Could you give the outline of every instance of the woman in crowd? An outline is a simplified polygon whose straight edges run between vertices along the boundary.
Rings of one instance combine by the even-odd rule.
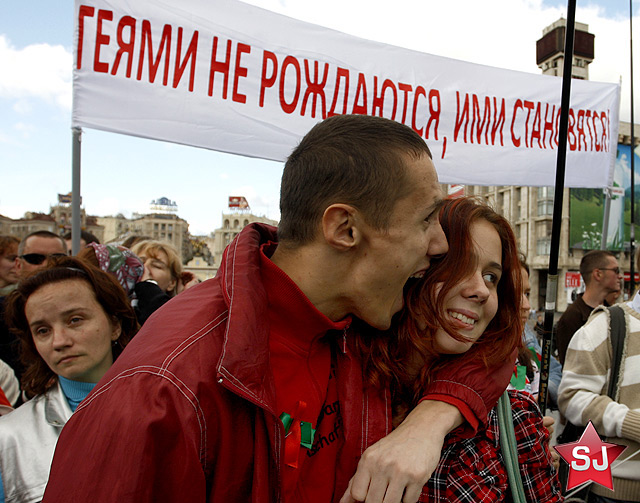
[[[19,400],[19,387],[16,375],[22,368],[19,362],[16,339],[9,332],[4,321],[4,304],[6,296],[15,289],[19,278],[17,270],[18,262],[17,257],[20,240],[14,236],[1,234],[0,239],[0,403],[4,408],[0,411],[0,415],[11,409],[6,404],[15,405]]]
[[[389,381],[394,391],[394,423],[398,424],[416,404],[436,370],[455,357],[479,359],[489,365],[511,357],[515,348],[521,345],[522,324],[521,313],[522,279],[516,241],[508,222],[486,205],[469,198],[446,200],[439,217],[450,246],[449,252],[443,258],[433,262],[427,276],[408,288],[406,305],[398,320],[396,342],[390,347],[388,338],[361,339],[360,344],[369,346],[371,356],[366,364],[372,380]],[[446,438],[439,465],[420,496],[420,501],[491,502],[511,500],[507,471],[501,451],[497,409],[489,412],[488,426],[471,438],[464,438],[462,432],[455,431]],[[518,463],[527,501],[560,501],[562,497],[548,447],[548,437],[539,408],[529,393],[509,391],[517,445]]]
[[[181,263],[175,248],[166,243],[152,240],[136,242],[131,251],[138,256],[144,265],[144,273],[140,281],[135,288],[136,297],[135,308],[141,326],[152,313],[171,299],[172,297],[199,282],[191,273],[183,272]]]
[[[62,428],[80,403],[103,376],[137,330],[136,316],[123,289],[112,276],[77,258],[65,257],[52,260],[47,268],[20,282],[18,288],[7,298],[6,319],[9,326],[20,338],[23,358],[26,368],[22,378],[23,389],[33,398],[12,412],[0,417],[0,502],[27,503],[41,501],[44,492],[56,443]]]
[[[135,287],[142,280],[145,270],[143,263],[132,251],[121,245],[109,244],[90,243],[78,253],[78,258],[88,262],[113,276],[123,288],[130,299],[134,297]]]
[[[0,297],[4,297],[14,289],[18,281],[17,262],[17,257],[18,247],[20,240],[13,236],[3,234],[0,238]]]

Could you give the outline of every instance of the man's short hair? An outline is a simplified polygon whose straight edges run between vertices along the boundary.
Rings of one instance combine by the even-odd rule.
[[[283,171],[280,202],[281,218],[278,229],[279,242],[287,241],[300,245],[308,243],[314,239],[325,209],[332,204],[340,203],[352,205],[360,211],[368,224],[378,229],[386,229],[396,202],[410,193],[412,188],[406,173],[406,160],[411,157],[416,159],[423,155],[432,156],[424,140],[409,127],[385,118],[360,115],[339,115],[327,119],[315,125],[304,137],[288,158]]]
[[[19,245],[18,250],[18,255],[23,255],[24,250],[27,240],[32,237],[41,237],[55,239],[53,238],[60,240],[64,253],[68,252],[67,251],[66,243],[62,237],[52,232],[44,230],[40,230],[31,233],[22,239]]]
[[[607,266],[609,257],[615,258],[615,255],[611,252],[607,250],[593,250],[588,252],[582,257],[580,265],[580,271],[586,286],[590,283],[593,270]]]
[[[84,230],[81,230],[81,239],[84,240],[86,244],[95,243],[100,244],[99,240],[96,236],[89,232]],[[63,235],[63,239],[67,240],[71,240],[72,238],[72,232],[70,231]]]

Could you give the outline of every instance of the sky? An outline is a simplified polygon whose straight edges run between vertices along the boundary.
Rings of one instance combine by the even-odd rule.
[[[57,203],[57,194],[71,191],[71,123],[74,11],[72,0],[2,0],[0,6],[0,215],[18,219],[27,211],[48,213],[50,206]],[[148,212],[150,201],[166,196],[178,204],[178,215],[189,222],[192,235],[207,235],[220,226],[229,196],[246,196],[253,213],[279,220],[278,199],[283,164],[84,128],[82,138],[82,204],[89,215],[102,216]],[[446,2],[435,0],[249,0],[253,5],[363,38],[428,53],[496,67],[539,74],[535,59],[535,43],[542,35],[543,28],[566,15],[567,2],[554,0],[453,0]],[[621,120],[630,121],[629,0],[577,0],[576,22],[586,23],[595,38],[595,58],[589,69],[590,80],[613,83],[622,82]],[[639,64],[640,50],[640,1],[634,4],[635,113],[635,122],[640,122]]]

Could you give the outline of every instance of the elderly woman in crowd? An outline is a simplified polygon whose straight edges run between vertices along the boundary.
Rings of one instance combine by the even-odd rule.
[[[43,496],[56,443],[63,427],[81,402],[110,367],[138,328],[135,314],[123,289],[113,276],[79,259],[66,257],[55,259],[43,270],[20,282],[18,287],[6,300],[6,320],[10,328],[20,337],[23,360],[26,366],[22,381],[23,390],[33,398],[12,412],[0,417],[0,502],[28,503],[40,501]]]
[[[144,265],[144,273],[140,281],[135,287],[136,299],[134,303],[139,322],[142,325],[150,315],[176,295],[199,282],[190,272],[183,272],[182,267],[177,251],[169,244],[153,240],[139,241],[132,247],[131,251],[138,256]]]

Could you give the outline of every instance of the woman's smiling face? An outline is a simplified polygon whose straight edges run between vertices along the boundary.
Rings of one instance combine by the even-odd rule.
[[[469,251],[476,255],[476,264],[472,273],[450,291],[443,300],[447,316],[458,333],[469,340],[459,341],[450,336],[442,327],[436,332],[435,341],[435,347],[441,354],[457,354],[466,352],[482,335],[497,312],[498,306],[498,294],[497,287],[502,274],[502,245],[500,237],[494,226],[483,218],[473,222],[470,227],[470,233],[474,249]]]

